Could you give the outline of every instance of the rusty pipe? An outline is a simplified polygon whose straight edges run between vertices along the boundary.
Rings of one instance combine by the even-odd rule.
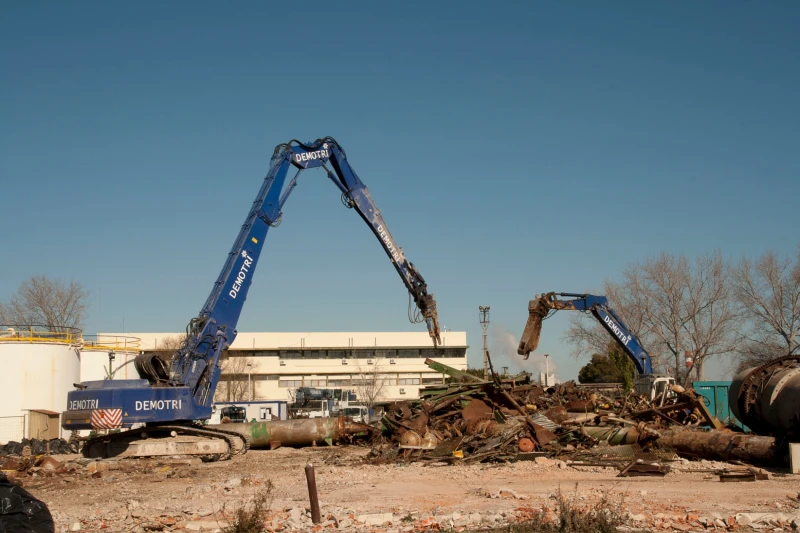
[[[634,444],[641,438],[645,436],[639,432],[638,428],[634,426],[622,427],[609,427],[603,426],[599,427],[589,426],[584,426],[582,429],[583,433],[600,441],[605,441],[612,445]]]
[[[786,464],[784,453],[777,445],[775,438],[763,436],[744,434],[721,430],[703,431],[681,430],[664,431],[656,442],[656,446],[673,449],[679,454],[709,460],[719,460],[724,461],[737,460],[752,464],[768,466],[781,466]]]
[[[298,446],[296,447],[319,445],[323,443],[332,445],[347,436],[371,432],[375,429],[367,425],[353,422],[345,417],[341,416],[337,418],[321,418],[299,419],[250,423],[233,423],[207,426],[213,428],[241,433],[250,439],[250,448],[256,449],[263,448],[275,449],[280,446]]]

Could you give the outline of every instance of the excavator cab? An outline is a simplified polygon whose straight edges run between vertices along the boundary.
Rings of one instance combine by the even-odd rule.
[[[675,379],[670,376],[643,375],[636,378],[634,387],[637,394],[648,398],[653,402],[657,403],[659,407],[664,405],[665,401],[675,395],[671,388],[675,385]]]

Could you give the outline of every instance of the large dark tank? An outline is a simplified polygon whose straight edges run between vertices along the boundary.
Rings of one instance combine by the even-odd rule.
[[[733,380],[729,389],[729,402],[732,413],[744,424],[756,433],[763,435],[772,435],[780,439],[787,438],[794,441],[800,438],[800,356],[791,355],[779,358],[757,367],[750,368],[739,373]]]

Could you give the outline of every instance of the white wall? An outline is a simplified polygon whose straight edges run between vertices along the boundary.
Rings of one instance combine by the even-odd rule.
[[[106,373],[109,363],[109,355],[108,351],[85,350],[81,351],[80,381],[98,381],[106,378]],[[123,353],[115,352],[112,367],[114,371],[114,379],[139,379],[139,376],[135,369],[133,361],[137,354],[133,353]]]
[[[376,363],[382,373],[390,374],[394,377],[387,382],[382,400],[418,398],[418,389],[429,384],[421,382],[423,378],[442,377],[424,364],[424,357],[387,359],[379,358],[370,366],[365,359],[322,359],[281,359],[276,356],[244,357],[249,364],[254,400],[281,400],[292,401],[291,389],[280,386],[280,381],[288,379],[305,380],[304,385],[308,387],[354,388],[335,384],[319,385],[310,381],[345,379],[370,372]],[[352,348],[433,348],[432,341],[423,326],[420,331],[392,332],[240,332],[230,350],[269,350],[311,348],[345,349]],[[165,339],[174,339],[178,333],[101,333],[103,337],[133,336],[140,339],[140,349],[144,351],[158,349]],[[82,381],[104,378],[103,368],[108,364],[107,353],[89,355],[82,369]],[[466,332],[460,331],[442,332],[442,347],[467,348]],[[433,357],[437,361],[460,370],[467,369],[467,356],[461,357]],[[137,379],[137,375],[131,363],[124,374],[121,369],[114,379]],[[223,386],[219,386],[215,398],[219,401],[227,401]],[[399,383],[398,379],[418,379],[419,383]]]
[[[301,348],[372,347],[432,347],[431,339],[424,327],[420,325],[421,331],[387,332],[239,332],[231,348],[232,350],[255,349]],[[181,334],[173,332],[164,333],[103,333],[98,335],[106,337],[116,337],[129,336],[141,339],[139,348],[144,351],[159,349],[159,343],[168,338],[172,338]],[[441,333],[442,347],[463,347],[467,346],[466,331],[448,331]]]

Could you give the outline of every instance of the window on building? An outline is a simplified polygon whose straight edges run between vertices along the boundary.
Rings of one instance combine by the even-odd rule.
[[[369,349],[361,349],[357,350],[353,350],[353,357],[360,359],[373,359],[375,356],[375,350]]]
[[[326,350],[305,350],[304,352],[305,358],[314,359],[318,359],[325,358],[326,354]]]
[[[252,356],[257,357],[278,357],[280,354],[280,352],[276,350],[257,350],[252,352]]]
[[[420,349],[397,349],[398,357],[403,358],[416,358],[420,356]]]
[[[348,386],[352,385],[350,379],[329,379],[328,382],[328,386],[331,387],[338,387]]]
[[[443,383],[443,381],[442,377],[425,377],[423,378],[422,379],[422,384],[439,384]]]
[[[418,378],[400,378],[398,384],[401,385],[419,385],[420,383],[420,379]]]
[[[344,359],[348,358],[349,354],[347,350],[328,350],[328,357],[334,359]]]
[[[298,387],[302,387],[303,383],[302,379],[300,380],[280,380],[279,383],[279,387],[292,388]]]
[[[320,380],[307,380],[307,382],[308,386],[313,387],[322,387],[326,386],[326,381],[327,380],[324,379]]]
[[[388,359],[397,357],[397,350],[389,349],[378,349],[374,351],[377,358],[386,358]]]
[[[301,352],[298,350],[281,350],[280,353],[280,357],[283,359],[300,359],[301,357]]]

